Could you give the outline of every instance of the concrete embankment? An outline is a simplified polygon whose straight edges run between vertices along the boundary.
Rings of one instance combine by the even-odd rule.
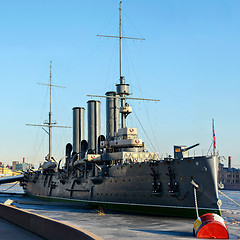
[[[103,240],[103,239],[90,232],[80,228],[74,227],[56,220],[41,216],[37,214],[31,213],[27,211],[18,209],[18,208],[12,206],[8,206],[0,203],[0,217],[23,228],[36,234],[46,239],[51,240],[64,240],[69,239],[73,240],[77,239],[86,240]]]

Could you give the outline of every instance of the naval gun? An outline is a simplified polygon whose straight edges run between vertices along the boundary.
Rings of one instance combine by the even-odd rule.
[[[187,156],[187,151],[195,147],[200,145],[200,143],[196,143],[198,144],[195,144],[189,147],[183,146],[174,146],[174,158],[177,159],[181,159],[189,156]]]

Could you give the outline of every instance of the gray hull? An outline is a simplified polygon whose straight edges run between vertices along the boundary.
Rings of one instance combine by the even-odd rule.
[[[193,158],[185,158],[182,160],[162,160],[137,163],[121,164],[109,166],[102,165],[101,172],[96,169],[95,163],[91,163],[88,167],[89,170],[82,173],[76,172],[51,172],[27,174],[23,184],[25,193],[39,197],[69,200],[87,205],[100,206],[107,208],[126,211],[164,215],[177,216],[176,208],[180,211],[180,215],[195,218],[195,203],[193,186],[191,182],[193,180],[199,187],[197,190],[197,200],[200,211],[214,212],[218,212],[217,165],[217,161],[216,157],[197,157]]]

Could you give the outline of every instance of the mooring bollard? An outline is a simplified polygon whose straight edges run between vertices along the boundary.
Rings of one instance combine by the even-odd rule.
[[[226,223],[222,217],[216,214],[212,213],[208,213],[201,216],[195,221],[193,229],[193,233],[195,237],[200,238],[227,239],[229,239],[229,236]]]

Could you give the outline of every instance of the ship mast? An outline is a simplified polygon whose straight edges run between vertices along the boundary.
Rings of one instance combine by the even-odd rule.
[[[39,83],[37,84],[49,86],[50,91],[49,96],[49,118],[48,122],[44,122],[44,124],[43,125],[29,124],[25,124],[28,126],[38,126],[42,127],[44,131],[49,135],[49,146],[48,155],[46,159],[47,161],[51,161],[53,160],[52,153],[52,128],[55,127],[66,128],[70,128],[72,127],[64,126],[59,126],[55,125],[56,123],[57,122],[52,122],[52,87],[64,88],[66,88],[62,86],[52,85],[52,61],[50,61],[50,83],[48,84],[43,83]],[[44,128],[43,127],[47,127],[48,129],[48,133]]]
[[[124,76],[122,74],[122,39],[141,40],[146,40],[143,38],[138,38],[128,37],[122,36],[122,19],[121,15],[122,9],[121,7],[122,1],[120,1],[119,6],[119,34],[118,36],[100,35],[96,35],[100,37],[114,38],[118,38],[119,40],[119,68],[120,82],[121,83],[117,84],[117,92],[120,97],[121,101],[121,106],[120,110],[121,116],[121,127],[124,128],[126,127],[126,118],[128,114],[132,112],[132,108],[127,105],[129,104],[126,104],[126,100],[125,96],[126,96],[130,95],[129,90],[129,84],[127,84],[126,85]]]
[[[51,79],[52,81],[52,70],[51,72],[52,65],[52,61],[50,61],[50,82],[49,86],[50,90],[50,105],[49,118],[49,122],[45,124],[48,124],[49,130],[49,160],[53,159],[51,158],[52,156],[52,116],[51,107],[52,109],[51,104],[51,96],[52,84]]]
[[[121,16],[121,7],[122,1],[120,1],[119,8],[119,56],[120,60],[119,58],[120,68],[119,72],[120,74],[120,78],[121,80],[122,72],[122,31]]]

